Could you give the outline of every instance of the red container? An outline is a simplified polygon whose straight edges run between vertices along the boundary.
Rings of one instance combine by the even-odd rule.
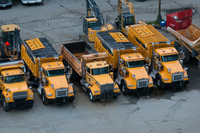
[[[166,27],[168,27],[168,26],[175,30],[179,30],[186,29],[191,25],[192,21],[193,12],[192,9],[188,9],[188,10],[181,11],[170,14],[168,14],[166,15],[167,19]]]

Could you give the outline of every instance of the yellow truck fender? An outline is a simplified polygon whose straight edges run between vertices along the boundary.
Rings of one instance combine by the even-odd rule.
[[[43,93],[45,92],[46,96],[49,100],[50,97],[51,99],[56,98],[55,93],[55,89],[54,89],[49,86],[45,86],[44,88],[43,86],[42,92],[43,90],[42,94]]]
[[[89,91],[91,91],[93,96],[98,95],[100,95],[100,89],[97,84],[92,85],[94,86],[89,86]]]

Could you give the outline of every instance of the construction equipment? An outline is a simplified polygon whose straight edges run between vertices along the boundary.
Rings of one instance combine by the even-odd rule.
[[[69,79],[71,74],[69,69],[64,67],[63,62],[62,63],[63,58],[62,56],[58,54],[46,38],[33,38],[35,39],[26,40],[24,41],[22,46],[21,47],[21,58],[24,60],[28,75],[29,80],[38,81],[39,83],[38,91],[42,98],[43,104],[54,103],[66,103],[70,102],[74,100],[74,97],[73,84],[69,83],[68,82]],[[64,72],[66,68],[67,70],[67,74],[66,76]]]
[[[117,31],[108,31],[104,32],[101,32],[97,33],[97,36],[94,47],[98,52],[106,52],[108,55],[108,62],[110,65],[112,69],[110,70],[115,73],[115,77],[116,81],[120,87],[124,95],[131,93],[135,93],[139,95],[142,94],[149,94],[153,88],[153,81],[151,77],[148,74],[147,70],[145,68],[144,60],[143,56],[139,53],[138,52],[137,47],[132,44],[121,32]]]
[[[22,41],[21,41],[19,32],[20,30],[19,26],[18,26],[14,24],[11,24],[7,25],[2,25],[1,27],[2,33],[1,31],[0,41],[1,45],[0,46],[0,57],[3,58],[11,58],[11,60],[21,59],[20,58],[21,53],[20,55],[21,50],[20,49]]]
[[[171,42],[166,38],[158,31],[151,25],[140,24],[136,24],[131,26],[127,27],[128,34],[128,39],[135,45],[140,47],[140,51],[141,53],[144,57],[147,62],[149,62],[150,66],[151,73],[150,74],[156,81],[158,87],[162,89],[168,86],[174,89],[182,88],[187,84],[189,83],[187,72],[186,73],[187,68],[183,68],[182,65],[183,54],[181,52],[180,55],[180,60],[178,57],[179,53],[177,51],[173,46],[173,42]]]
[[[4,111],[8,111],[12,108],[16,107],[17,108],[21,108],[28,107],[32,108],[34,103],[33,98],[34,95],[31,89],[31,86],[29,89],[26,82],[25,75],[25,71],[23,61],[12,61],[10,62],[5,62],[0,64],[0,72],[1,76],[0,81],[0,92],[1,100],[3,104]]]
[[[192,57],[196,57],[199,62],[198,65],[199,74],[200,72],[200,27],[199,27],[193,23],[186,29],[176,31],[169,27],[167,29],[176,39],[174,45],[175,48],[179,51],[183,51],[185,55],[185,60],[184,58],[183,63],[188,63],[190,59],[190,55],[192,55]]]
[[[113,98],[115,99],[120,95],[120,91],[117,84],[113,82],[113,73],[109,73],[109,64],[107,63],[107,59],[108,57],[106,53],[99,53],[93,48],[85,42],[73,42],[75,43],[71,43],[63,44],[61,48],[61,54],[62,54],[65,61],[72,67],[74,72],[72,73],[77,73],[81,78],[80,83],[82,84],[82,88],[87,92],[89,96],[89,100],[93,102],[97,99],[99,99],[102,101]]]
[[[116,27],[125,34],[127,34],[126,27],[127,26],[136,24],[136,22],[134,10],[133,4],[130,2],[128,1],[130,0],[118,0],[118,14],[119,14],[117,18],[116,19]],[[126,5],[129,9],[129,13],[122,13],[122,3]]]
[[[86,0],[86,8],[87,16],[83,18],[83,31],[84,35],[82,35],[82,37],[84,40],[88,40],[92,42],[94,42],[96,37],[96,33],[99,32],[108,31],[113,30],[113,28],[111,24],[108,24],[104,22],[103,15],[101,13],[99,8],[94,0]],[[92,14],[91,12],[93,12],[93,16]]]

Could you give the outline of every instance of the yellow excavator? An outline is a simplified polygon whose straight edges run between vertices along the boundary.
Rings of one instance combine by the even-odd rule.
[[[113,30],[113,26],[110,24],[106,24],[104,21],[102,13],[101,13],[99,8],[95,1],[93,0],[86,0],[86,6],[87,16],[83,18],[83,31],[84,35],[80,36],[85,40],[87,39],[91,42],[94,42],[96,37],[96,33],[98,32],[109,31]]]
[[[118,12],[119,14],[117,18],[116,19],[116,25],[117,29],[121,30],[125,35],[126,33],[126,26],[136,24],[136,22],[135,15],[133,5],[130,1],[129,3],[129,0],[118,0]],[[126,5],[129,9],[129,13],[122,13],[122,3]]]

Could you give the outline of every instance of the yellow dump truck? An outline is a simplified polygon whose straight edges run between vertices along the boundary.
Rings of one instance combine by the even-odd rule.
[[[0,72],[1,76],[0,81],[0,92],[1,100],[3,104],[4,111],[10,111],[8,110],[15,107],[17,108],[21,108],[28,107],[32,108],[33,106],[34,101],[33,99],[34,95],[31,89],[31,86],[29,89],[28,87],[25,76],[24,71],[24,66],[23,61],[14,61],[10,62],[0,63]]]
[[[150,71],[151,69],[151,74],[150,74],[156,81],[158,87],[160,88],[164,88],[168,86],[174,88],[172,89],[183,88],[187,83],[188,85],[189,81],[187,73],[187,68],[183,68],[182,65],[182,59],[179,60],[179,54],[175,48],[173,46],[173,42],[171,42],[166,38],[158,31],[151,25],[141,24],[136,24],[134,25],[126,26],[127,30],[128,39],[135,45],[140,47],[140,51],[143,56],[144,56],[145,60],[151,64]]]
[[[186,29],[176,31],[169,27],[167,29],[176,39],[174,45],[175,48],[179,51],[183,51],[185,55],[185,59],[183,61],[184,63],[188,63],[190,59],[191,54],[193,56],[191,57],[196,57],[199,62],[198,65],[199,74],[200,72],[200,27],[193,23]]]
[[[101,32],[97,33],[97,36],[94,47],[98,52],[106,52],[108,55],[108,62],[111,66],[112,70],[115,74],[115,78],[122,91],[123,94],[125,95],[132,92],[138,94],[138,95],[143,94],[149,94],[153,88],[153,81],[151,77],[148,74],[147,70],[145,69],[144,58],[141,54],[136,51],[138,51],[136,46],[127,39],[121,32],[117,31],[108,31],[106,32]]]
[[[107,63],[107,59],[108,57],[106,53],[99,53],[93,48],[85,42],[75,42],[73,43],[63,44],[61,48],[61,55],[62,53],[64,59],[73,69],[81,78],[80,83],[82,84],[82,88],[87,92],[89,96],[89,100],[93,102],[97,99],[99,99],[102,101],[113,98],[115,99],[120,95],[120,91],[117,84],[114,83],[113,78],[113,73],[109,73],[109,64]]]
[[[20,29],[18,25],[13,24],[9,24],[7,25],[2,25],[1,27],[0,44],[0,57],[3,58],[10,58],[11,60],[15,60],[20,59],[21,51],[20,49],[22,41],[21,42],[19,31],[20,33]]]
[[[38,91],[42,98],[42,100],[45,105],[49,103],[67,103],[74,100],[74,97],[73,84],[68,83],[67,77],[69,79],[68,75],[65,75],[65,68],[62,61],[63,57],[56,52],[55,50],[46,38],[33,38],[35,39],[25,40],[21,48],[21,58],[24,60],[28,75],[29,80],[32,80],[40,82],[39,83]]]

